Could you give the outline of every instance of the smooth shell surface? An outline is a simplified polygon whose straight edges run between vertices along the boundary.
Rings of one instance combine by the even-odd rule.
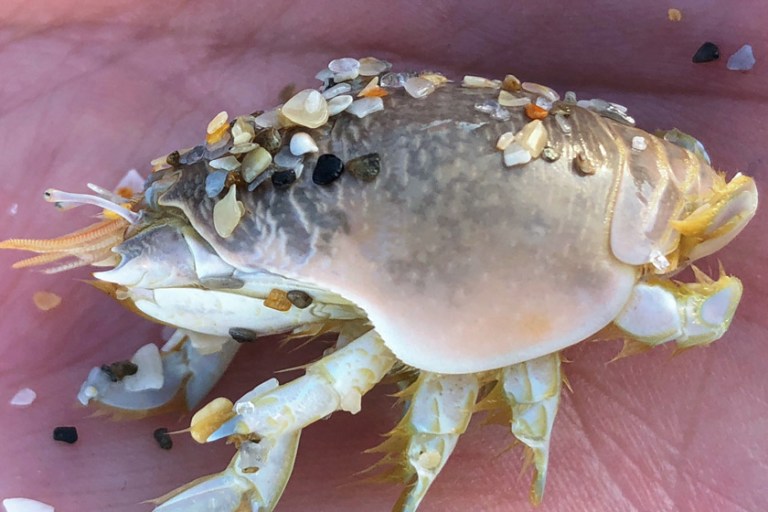
[[[628,141],[639,132],[607,123],[595,114],[578,108],[569,119],[573,133],[566,135],[551,116],[543,121],[551,144],[562,154],[554,164],[538,159],[520,167],[506,168],[495,144],[502,132],[519,131],[529,120],[517,109],[509,121],[498,122],[473,107],[488,96],[488,90],[444,86],[418,101],[404,95],[388,98],[384,110],[361,119],[346,114],[311,133],[322,153],[332,153],[344,161],[375,152],[381,156],[381,173],[369,184],[348,175],[323,188],[303,178],[284,190],[266,188],[242,197],[247,214],[227,240],[218,236],[210,223],[213,201],[198,194],[204,175],[203,166],[191,166],[161,200],[161,204],[182,208],[196,229],[229,264],[244,270],[264,270],[333,290],[362,307],[389,346],[402,361],[417,368],[444,373],[476,372],[524,361],[561,349],[588,337],[612,321],[625,304],[639,273],[636,267],[614,256],[611,245],[611,212],[621,181],[622,152],[612,150],[618,137]],[[577,154],[597,170],[587,177],[573,167]],[[624,237],[631,242],[639,228],[628,223]],[[313,166],[314,155],[304,163]]]

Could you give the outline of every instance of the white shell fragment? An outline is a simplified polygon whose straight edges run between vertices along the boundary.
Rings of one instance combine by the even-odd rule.
[[[232,185],[224,198],[217,202],[213,209],[213,221],[216,232],[223,238],[229,237],[237,226],[244,213],[244,208],[241,202],[236,200],[236,186]]]
[[[217,132],[223,128],[227,124],[228,120],[228,113],[225,111],[221,111],[210,121],[207,127],[206,132],[207,134],[211,135]]]
[[[383,110],[384,106],[383,101],[381,97],[371,97],[367,98],[363,98],[353,101],[345,111],[359,118],[363,118],[372,113]]]
[[[498,138],[496,146],[498,150],[504,151],[513,141],[515,136],[514,132],[505,132]]]
[[[506,147],[503,154],[504,163],[506,167],[511,167],[524,164],[530,162],[532,158],[529,151],[516,142],[513,142]]]
[[[354,99],[351,95],[344,94],[335,97],[328,101],[328,112],[329,116],[333,116],[338,114],[344,111],[350,106]]]
[[[291,98],[281,107],[281,114],[291,121],[298,125],[310,128],[316,128],[324,124],[328,118],[327,103],[325,98],[317,90],[311,89],[306,89],[301,91]]]
[[[523,90],[545,98],[551,102],[559,101],[560,97],[558,93],[552,89],[546,86],[539,84],[531,82],[523,82],[521,85]]]
[[[485,100],[475,104],[474,107],[477,111],[490,115],[493,119],[503,121],[509,120],[511,113],[500,105],[496,100]]]
[[[22,498],[8,498],[3,500],[2,504],[6,512],[54,512],[54,507],[45,503],[35,500],[27,498]]]
[[[239,144],[232,147],[229,151],[232,154],[241,154],[250,152],[260,146],[256,143],[248,142],[245,143]]]
[[[405,81],[404,87],[407,93],[414,98],[422,98],[427,96],[435,90],[435,85],[432,81],[419,77],[412,77]]]
[[[359,74],[362,76],[375,76],[388,71],[391,67],[391,63],[372,57],[367,57],[359,59]]]
[[[557,114],[559,115],[555,115],[555,120],[558,126],[563,133],[568,134],[572,133],[572,126],[569,120],[567,120],[564,116]]]
[[[462,87],[475,88],[490,88],[497,89],[501,87],[501,82],[498,80],[493,80],[482,77],[470,75],[465,75],[462,82]]]
[[[254,118],[254,123],[259,126],[263,128],[276,128],[280,126],[279,117],[279,110],[276,108],[267,111]]]
[[[322,92],[322,96],[327,100],[331,99],[342,94],[346,94],[352,90],[351,84],[347,83],[339,83],[329,88]]]
[[[647,142],[645,138],[641,136],[636,136],[632,138],[631,145],[632,149],[638,151],[644,151],[647,147]]]
[[[11,399],[9,403],[13,406],[18,407],[25,407],[31,405],[37,397],[36,392],[30,388],[26,387],[19,390]]]
[[[552,106],[553,106],[553,102],[546,98],[542,96],[540,96],[536,98],[535,105],[538,107],[547,111],[551,110]]]
[[[756,60],[754,56],[752,46],[748,44],[744,44],[740,49],[730,56],[727,62],[727,69],[734,71],[750,71],[755,64]]]
[[[360,63],[357,59],[351,58],[342,58],[338,59],[334,59],[329,63],[328,68],[333,74],[334,81],[338,82],[355,79],[359,75]]]
[[[515,141],[528,151],[532,158],[538,158],[545,146],[548,140],[548,133],[544,125],[541,120],[532,120],[521,129],[515,137]]]
[[[650,260],[655,269],[659,272],[665,272],[670,266],[670,262],[662,252],[657,249],[653,249],[650,254]]]
[[[302,157],[294,155],[291,151],[289,146],[285,146],[274,156],[273,160],[276,165],[280,167],[289,169],[295,167],[298,163],[302,161]]]
[[[523,107],[531,102],[530,98],[523,96],[517,96],[514,94],[504,90],[499,91],[498,104],[508,107]]]
[[[236,120],[231,130],[231,132],[233,139],[233,144],[240,145],[251,142],[255,135],[255,131],[253,127],[243,116],[239,116]]]
[[[236,169],[240,167],[240,163],[235,156],[227,156],[220,158],[216,159],[209,162],[210,167],[220,170],[231,171]]]
[[[150,343],[138,349],[131,360],[137,367],[137,372],[132,375],[124,376],[123,381],[126,391],[141,391],[151,389],[158,389],[162,388],[164,381],[162,362],[160,355],[159,348],[154,343]]]
[[[291,153],[296,156],[300,156],[309,153],[317,152],[319,149],[315,141],[308,133],[302,132],[297,132],[292,137],[289,145]]]
[[[272,156],[264,147],[259,147],[252,151],[245,156],[242,163],[241,172],[243,178],[246,182],[250,183],[257,177],[265,171],[272,162]]]

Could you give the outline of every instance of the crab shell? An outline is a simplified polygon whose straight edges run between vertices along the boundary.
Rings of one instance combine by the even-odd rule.
[[[346,173],[328,186],[318,186],[306,175],[284,190],[264,184],[253,192],[237,191],[246,213],[229,237],[220,237],[213,225],[213,209],[218,199],[205,196],[206,165],[203,161],[155,177],[157,205],[147,207],[143,220],[116,250],[123,256],[119,267],[95,276],[124,286],[136,307],[154,319],[206,334],[226,336],[230,327],[249,327],[247,313],[239,314],[222,306],[212,290],[198,289],[202,278],[247,275],[268,284],[326,294],[326,301],[361,309],[400,361],[419,369],[446,374],[478,372],[498,368],[554,352],[588,338],[612,322],[627,303],[635,285],[659,255],[672,261],[669,272],[717,249],[734,237],[752,216],[744,215],[691,251],[672,224],[690,215],[723,180],[712,168],[689,151],[630,126],[619,124],[580,107],[569,106],[570,134],[561,130],[552,115],[543,120],[549,144],[559,156],[553,163],[540,158],[520,167],[507,168],[494,146],[501,133],[518,131],[530,121],[519,109],[508,122],[496,121],[473,106],[490,95],[488,90],[463,88],[448,84],[421,100],[404,95],[387,98],[387,109],[360,119],[345,114],[309,132],[320,150],[304,160],[307,174],[319,154],[332,153],[343,161],[378,152],[383,170],[373,182],[363,182]],[[724,222],[733,220],[733,212],[754,211],[756,192],[750,179],[727,207],[718,211]],[[640,136],[649,142],[642,152],[631,149],[632,138]],[[286,330],[291,323],[274,320],[272,331]],[[227,289],[225,294],[236,297],[238,289]],[[186,290],[183,300],[174,290]]]

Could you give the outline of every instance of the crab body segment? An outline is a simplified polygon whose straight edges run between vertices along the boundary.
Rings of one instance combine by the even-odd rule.
[[[410,78],[432,93],[415,98],[398,87],[375,89],[383,110],[360,116],[352,110],[301,117],[320,94],[303,91],[271,115],[245,116],[208,132],[208,144],[176,157],[150,177],[120,244],[113,249],[120,261],[115,268],[94,274],[109,292],[144,315],[179,329],[158,357],[163,381],[148,386],[110,381],[96,368],[81,389],[80,399],[124,410],[160,410],[181,399],[193,409],[224,371],[242,342],[277,333],[302,334],[338,332],[338,341],[325,357],[307,367],[306,375],[283,385],[268,380],[234,403],[218,398],[193,417],[191,434],[202,443],[230,436],[239,451],[226,471],[195,482],[161,499],[157,511],[199,510],[214,502],[219,510],[272,510],[290,475],[302,428],[338,410],[359,412],[361,397],[389,373],[399,382],[406,407],[402,421],[379,449],[407,486],[395,509],[415,510],[452,451],[475,409],[497,409],[508,418],[513,435],[526,446],[536,468],[531,497],[539,502],[545,485],[550,436],[562,383],[559,350],[612,329],[626,339],[625,353],[674,340],[682,348],[711,343],[726,331],[741,295],[741,282],[723,273],[717,281],[697,272],[697,283],[672,282],[672,274],[730,242],[754,214],[758,197],[752,180],[739,174],[728,183],[694,152],[637,129],[613,107],[598,111],[560,100],[542,86],[506,91],[507,114],[488,113],[489,102],[500,95],[500,82],[452,84],[429,73]],[[268,148],[272,183],[244,179],[247,154]],[[325,167],[330,156],[341,162],[367,161],[376,168],[368,177]],[[92,264],[108,256],[89,246],[58,251]],[[227,185],[211,194],[211,176],[231,156]],[[532,121],[529,107],[543,96],[549,109]],[[366,80],[345,78],[353,93],[364,89]],[[5,247],[41,249],[29,241],[9,241]],[[235,145],[215,138],[230,129]],[[231,210],[223,230],[220,210]],[[251,152],[234,151],[243,142]]]

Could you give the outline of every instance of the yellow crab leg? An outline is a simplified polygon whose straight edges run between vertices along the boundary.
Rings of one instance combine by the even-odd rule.
[[[511,429],[514,436],[525,445],[530,452],[535,469],[535,474],[531,489],[531,501],[535,504],[539,504],[543,496],[546,481],[551,433],[559,402],[562,381],[559,352],[504,368],[500,373],[500,380],[512,417]]]
[[[388,441],[397,443],[399,438],[408,439],[404,451],[394,456],[401,458],[400,464],[405,477],[410,480],[392,510],[398,512],[415,512],[433,482],[445,465],[453,451],[460,435],[465,432],[471,418],[480,387],[480,382],[476,374],[454,375],[444,375],[428,372],[421,372],[412,390],[407,413],[396,429],[391,433]]]
[[[682,283],[661,279],[657,279],[637,284],[627,304],[614,323],[627,336],[636,343],[652,346],[675,340],[679,348],[684,349],[699,345],[706,345],[720,338],[727,330],[740,300],[743,288],[739,278],[726,275],[722,269],[720,277],[715,281],[697,269],[693,269],[697,279],[696,283]]]

